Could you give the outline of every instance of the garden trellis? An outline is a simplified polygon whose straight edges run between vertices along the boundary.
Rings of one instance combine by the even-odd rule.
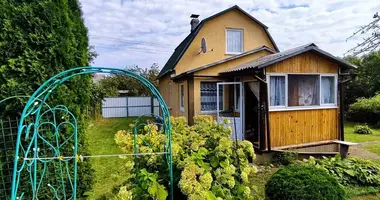
[[[136,158],[139,156],[162,155],[166,158],[168,170],[170,193],[170,198],[173,199],[173,180],[170,114],[164,100],[155,86],[142,76],[127,70],[113,68],[99,67],[83,67],[79,68],[74,68],[60,73],[52,77],[40,86],[29,99],[26,104],[19,120],[12,181],[11,200],[48,198],[51,199],[76,199],[77,180],[78,182],[77,171],[78,163],[89,157],[132,156]],[[141,118],[137,120],[133,130],[134,134],[134,154],[110,155],[78,155],[78,126],[76,118],[65,105],[50,106],[46,103],[49,97],[53,94],[55,89],[72,78],[82,75],[95,73],[106,73],[129,76],[138,80],[151,91],[152,95],[158,100],[161,116],[152,115],[156,120],[155,124],[160,127],[161,133],[166,135],[165,147],[163,152],[139,153],[139,147],[137,143],[139,127],[146,125]],[[46,182],[46,176],[59,174],[58,178],[52,182]],[[41,197],[41,191],[48,191],[49,195]],[[31,195],[26,198],[26,194]]]

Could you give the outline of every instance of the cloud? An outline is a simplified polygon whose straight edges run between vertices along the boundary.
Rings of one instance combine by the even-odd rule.
[[[343,53],[361,41],[362,37],[355,37],[346,42],[346,38],[348,37],[361,26],[370,22],[375,11],[380,11],[378,0],[368,0],[364,2],[360,0],[258,0],[251,1],[243,0],[211,0],[207,1],[201,0],[81,0],[85,23],[89,30],[90,44],[95,46],[95,49],[99,55],[96,59],[94,65],[100,66],[123,67],[136,64],[142,67],[149,67],[153,62],[163,66],[175,48],[188,34],[190,30],[190,15],[194,13],[199,14],[201,19],[221,11],[236,4],[269,27],[270,32],[281,50],[285,50],[300,45],[312,42],[316,43],[321,48],[337,56],[343,56]]]

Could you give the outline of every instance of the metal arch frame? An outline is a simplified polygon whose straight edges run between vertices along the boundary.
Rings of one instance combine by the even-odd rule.
[[[138,80],[151,91],[152,95],[157,98],[162,115],[162,124],[163,132],[168,138],[165,144],[165,152],[158,152],[165,154],[166,160],[168,165],[170,181],[169,185],[170,189],[170,199],[173,199],[173,178],[172,155],[172,142],[170,118],[170,114],[167,106],[163,98],[155,86],[142,76],[130,71],[122,69],[102,67],[94,67],[89,66],[85,67],[74,68],[57,74],[49,79],[38,88],[29,99],[24,108],[19,122],[18,129],[16,147],[14,161],[14,166],[12,180],[11,200],[21,200],[24,193],[18,194],[19,192],[20,175],[23,170],[27,170],[24,166],[29,166],[34,175],[30,169],[30,176],[32,187],[33,199],[38,199],[37,194],[39,188],[42,180],[37,184],[37,161],[44,162],[38,156],[38,146],[37,141],[38,137],[43,140],[43,137],[39,136],[38,130],[40,126],[47,122],[40,122],[42,116],[49,112],[53,113],[54,118],[55,116],[55,111],[62,111],[71,116],[73,122],[67,123],[72,126],[74,129],[73,137],[75,142],[73,158],[69,158],[65,161],[73,159],[74,163],[74,171],[73,184],[71,181],[73,190],[71,199],[76,199],[77,171],[77,152],[78,148],[77,141],[77,122],[75,117],[65,106],[59,105],[53,108],[47,105],[46,101],[56,88],[68,80],[74,77],[87,74],[100,73],[106,73],[118,75],[126,75]],[[28,139],[30,136],[29,132],[32,132],[31,139],[25,152],[21,143],[22,137]],[[134,155],[138,155],[138,149],[139,148],[134,148]],[[43,112],[43,105],[48,106],[48,110]],[[56,189],[49,184],[48,185],[56,194]],[[28,125],[26,123],[28,119],[34,122]],[[29,159],[27,154],[33,154],[33,158]],[[20,148],[25,153],[20,157]],[[50,123],[57,129],[57,124]],[[136,140],[134,140],[134,146],[136,147]],[[34,146],[33,152],[31,153],[32,146]],[[23,160],[20,166],[20,158]],[[136,135],[137,131],[134,131],[134,135]],[[61,156],[61,160],[66,159]],[[59,153],[55,152],[58,157]],[[43,173],[43,175],[46,168],[45,166]],[[59,123],[58,127],[62,125]]]

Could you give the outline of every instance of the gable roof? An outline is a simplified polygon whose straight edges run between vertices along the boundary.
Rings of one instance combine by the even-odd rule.
[[[236,55],[211,63],[195,68],[182,73],[174,77],[173,78],[173,79],[177,79],[193,73],[209,68],[226,62],[240,58],[251,54],[265,50],[271,53],[276,53],[274,50],[264,45],[263,46],[256,48],[253,49]]]
[[[357,68],[356,66],[340,58],[336,57],[329,53],[318,48],[318,46],[313,43],[308,44],[304,45],[298,47],[277,53],[265,56],[260,58],[240,65],[222,72],[220,73],[224,73],[235,72],[240,71],[248,69],[260,69],[279,62],[284,60],[295,56],[309,51],[313,51],[318,53],[322,55],[335,62],[336,62],[345,67],[353,68]]]
[[[236,5],[202,20],[195,29],[196,30],[191,31],[189,35],[177,46],[174,52],[170,57],[160,72],[157,78],[159,78],[173,71],[176,65],[182,57],[185,52],[200,30],[205,23],[206,22],[212,19],[230,11],[236,9],[247,16],[252,20],[258,24],[263,27],[264,31],[265,31],[274,47],[276,52],[280,52],[275,42],[271,36],[268,30],[268,27],[266,26],[258,20],[242,9],[238,6]]]

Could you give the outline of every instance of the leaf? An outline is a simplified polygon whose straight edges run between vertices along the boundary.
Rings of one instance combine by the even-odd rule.
[[[216,196],[210,191],[208,191],[207,194],[207,200],[216,200]]]
[[[219,158],[216,156],[214,156],[210,158],[210,162],[211,166],[215,168],[216,167],[219,165]]]
[[[227,168],[229,166],[229,162],[227,159],[225,160],[221,162],[220,161],[220,166],[223,168]]]

